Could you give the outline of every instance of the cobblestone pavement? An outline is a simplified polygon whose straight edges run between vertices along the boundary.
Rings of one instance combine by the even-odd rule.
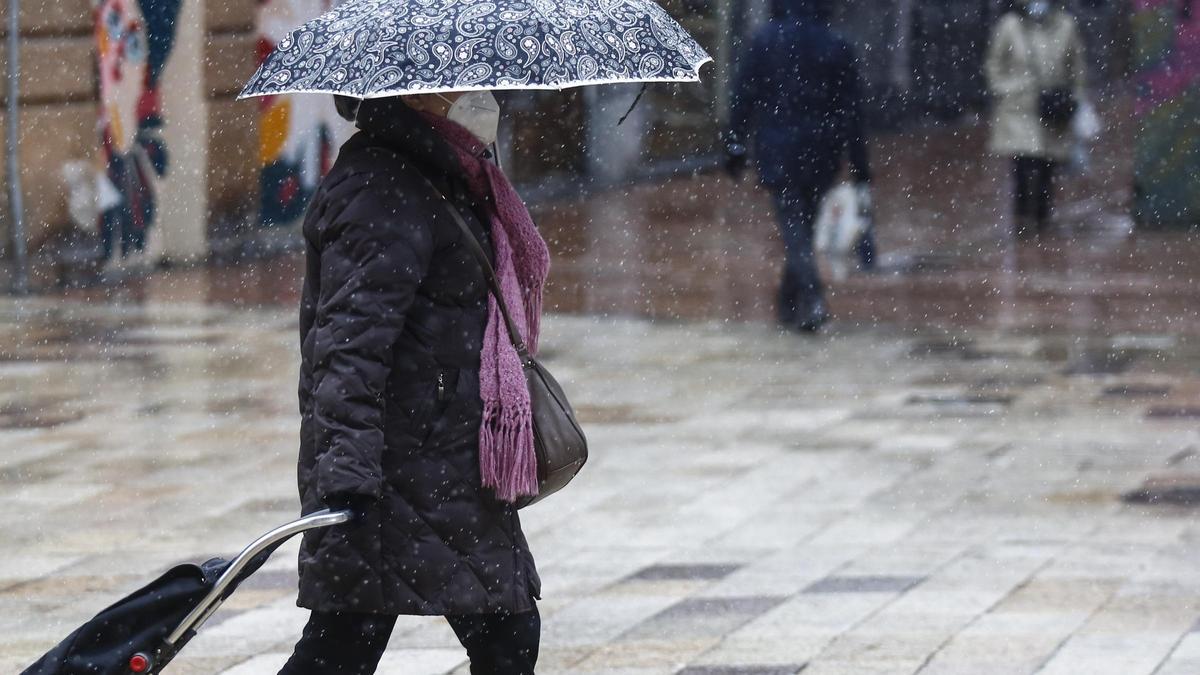
[[[1200,671],[1200,526],[1189,507],[1200,481],[1200,346],[1186,337],[1130,332],[1089,339],[1045,330],[855,328],[848,324],[810,341],[758,324],[667,322],[554,316],[545,330],[549,362],[578,403],[594,446],[594,460],[570,491],[528,510],[524,517],[545,580],[543,673],[717,674],[1019,673],[1191,675]],[[0,542],[0,672],[15,672],[101,607],[176,562],[235,552],[257,534],[294,517],[295,341],[291,309],[241,309],[175,300],[110,305],[40,301],[0,306]],[[306,618],[294,605],[294,545],[281,552],[232,598],[171,669],[172,673],[274,674]],[[438,619],[402,619],[381,673],[467,673],[453,635]],[[1157,503],[1128,503],[1119,497],[1136,492]]]

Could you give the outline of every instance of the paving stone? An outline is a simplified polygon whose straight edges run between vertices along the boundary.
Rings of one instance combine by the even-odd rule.
[[[1042,384],[1045,378],[1041,375],[1035,374],[1017,374],[1005,373],[985,377],[975,380],[971,385],[973,389],[984,390],[1024,389]]]
[[[700,637],[681,633],[673,639],[642,639],[630,640],[622,639],[604,645],[587,658],[572,667],[570,672],[635,673],[666,673],[673,674],[719,642],[718,637]]]
[[[589,646],[594,648],[632,631],[634,627],[663,611],[678,601],[676,597],[641,594],[616,597],[609,595],[581,599],[556,612],[543,617],[543,644],[566,647]]]
[[[1183,637],[1159,667],[1155,675],[1192,675],[1200,671],[1200,634],[1194,631]]]
[[[860,623],[885,606],[894,596],[869,593],[865,594],[805,594],[794,596],[786,602],[730,633],[719,646],[704,655],[701,664],[732,664],[753,662],[768,664],[802,663],[818,657],[834,639]]]
[[[1146,413],[1146,418],[1152,420],[1189,420],[1200,419],[1200,406],[1167,406],[1155,406],[1149,409]]]
[[[282,644],[292,644],[299,638],[308,617],[308,612],[294,606],[294,599],[290,598],[273,604],[240,613],[211,627],[201,630],[188,646],[188,650],[209,656],[245,655],[256,654]]]
[[[741,565],[719,565],[705,564],[687,565],[681,564],[679,565],[657,565],[645,568],[627,577],[627,581],[697,580],[704,581],[720,580],[739,569]]]
[[[243,657],[231,656],[213,657],[185,652],[173,660],[166,672],[172,675],[215,675],[222,674],[247,660]],[[265,675],[274,675],[279,671],[270,669],[269,664],[264,664],[263,670],[259,671]]]
[[[1167,386],[1126,384],[1106,388],[1103,392],[1103,396],[1118,398],[1162,398],[1167,396],[1171,392],[1171,388]]]
[[[1012,404],[1016,397],[1010,395],[994,394],[912,394],[904,401],[908,405],[943,407],[968,407],[975,406],[1003,408]]]
[[[259,590],[268,589],[272,590],[285,589],[295,589],[298,585],[298,575],[293,566],[289,565],[291,569],[281,570],[260,570],[239,586],[239,593],[248,590]]]
[[[1200,671],[1200,659],[1172,659],[1161,666],[1159,670],[1155,671],[1155,675],[1193,675]]]
[[[465,658],[460,649],[448,650],[420,649],[388,649],[381,658],[377,672],[383,675],[387,675],[391,673],[409,675],[442,675],[451,671],[464,662]],[[290,651],[260,655],[229,669],[221,671],[222,675],[275,675],[291,655]],[[171,672],[176,672],[176,665],[172,663]]]
[[[1047,672],[1191,674],[1197,670],[1200,532],[1183,508],[1120,503],[1118,496],[1150,478],[1183,485],[1195,471],[1188,449],[1198,440],[1189,426],[1145,422],[1143,408],[1123,407],[1120,400],[1158,397],[1143,386],[1168,389],[1174,407],[1200,388],[1200,352],[1183,341],[1151,360],[1126,347],[1094,350],[1133,354],[1123,377],[1082,381],[1057,375],[1077,342],[1053,332],[1033,338],[958,331],[956,339],[879,327],[802,344],[758,325],[665,323],[550,316],[543,332],[557,372],[570,380],[572,399],[591,411],[594,460],[568,493],[521,513],[544,583],[543,673],[628,675],[741,672],[868,673],[1032,673],[1047,663]],[[81,420],[56,426],[0,429],[0,507],[37,515],[0,524],[10,555],[0,562],[0,672],[17,672],[98,609],[179,561],[231,553],[296,513],[293,310],[233,309],[151,300],[141,306],[80,304],[72,309],[98,345],[77,344],[71,328],[40,333],[0,323],[0,339],[38,368],[0,368],[8,392],[44,390],[46,411],[81,410]],[[181,656],[172,672],[273,675],[299,634],[308,613],[294,606],[296,542],[291,542],[246,583]],[[456,638],[440,618],[401,617],[380,673],[468,673]],[[926,358],[905,359],[917,341],[950,343],[926,350]],[[1003,407],[1004,415],[972,416],[962,409]],[[17,400],[0,391],[0,408]],[[131,469],[146,479],[130,484]]]
[[[916,434],[908,433],[881,438],[874,445],[874,449],[883,452],[905,453],[920,452],[928,452],[932,453],[948,451],[956,445],[958,441],[956,437],[937,435]]]
[[[978,353],[974,346],[967,340],[953,340],[945,341],[935,340],[919,342],[913,345],[909,351],[909,355],[915,357],[932,357],[967,358]]]
[[[1125,350],[1105,351],[1094,351],[1088,350],[1076,357],[1064,368],[1063,374],[1070,376],[1085,375],[1083,376],[1120,374],[1129,369],[1135,359],[1134,355]]]
[[[860,659],[853,661],[827,660],[811,663],[803,670],[804,675],[894,675],[898,673],[914,673],[918,671],[922,662],[915,660],[902,661],[892,660],[873,660]]]
[[[904,513],[898,516],[879,514],[872,516],[854,513],[830,525],[811,539],[812,543],[822,545],[842,545],[859,544],[876,546],[889,544],[902,541],[917,525],[918,519],[916,515],[909,516]]]
[[[664,638],[675,635],[708,636],[722,635],[764,613],[784,601],[782,597],[703,597],[686,599],[671,606],[631,629],[622,639]]]
[[[1076,636],[1067,641],[1038,672],[1047,675],[1063,675],[1083,673],[1098,675],[1151,675],[1176,643],[1177,636],[1131,631],[1127,633],[1099,635],[1091,634]]]
[[[836,637],[823,652],[810,663],[810,668],[827,661],[866,665],[887,664],[898,670],[906,664],[920,662],[936,650],[953,633],[953,627],[946,625],[924,625],[918,622],[915,626],[899,627],[885,631],[858,629]]]
[[[794,595],[810,584],[830,574],[867,549],[867,545],[857,544],[823,545],[818,543],[801,546],[789,547],[781,551],[775,552],[743,568],[704,590],[705,595],[711,597],[739,597],[759,595]]]
[[[986,614],[954,636],[936,652],[928,662],[925,669],[930,674],[948,675],[962,673],[1002,675],[1006,673],[1034,673],[1087,617],[1087,612],[1066,613],[1040,612],[1021,613],[1005,612],[1001,614]]]
[[[1189,475],[1171,474],[1170,475],[1150,477],[1140,488],[1121,494],[1121,500],[1129,504],[1137,504],[1188,507],[1200,506],[1200,474]]]
[[[913,577],[858,576],[833,576],[821,580],[804,589],[803,593],[902,593],[922,582],[923,578]]]
[[[234,667],[224,671],[221,675],[266,675],[270,673],[277,673],[287,661],[290,656],[290,652],[279,652],[256,656]]]
[[[787,666],[692,666],[679,670],[678,675],[794,675],[804,670],[805,664],[796,664]]]
[[[382,658],[378,672],[382,674],[389,673],[402,673],[406,675],[442,675],[465,663],[466,659],[461,649],[388,649]]]

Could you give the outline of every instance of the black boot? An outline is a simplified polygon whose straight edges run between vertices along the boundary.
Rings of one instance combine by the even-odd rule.
[[[799,287],[789,268],[785,268],[777,297],[777,320],[781,327],[791,329],[795,324],[798,318],[801,305],[799,301]]]
[[[817,297],[812,300],[805,302],[797,312],[795,326],[796,330],[805,333],[818,333],[830,319],[830,315],[827,304],[823,297]]]

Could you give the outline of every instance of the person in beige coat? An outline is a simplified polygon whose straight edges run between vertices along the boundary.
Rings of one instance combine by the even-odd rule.
[[[1037,234],[1049,223],[1056,166],[1070,158],[1072,143],[1070,124],[1057,124],[1043,120],[1042,99],[1044,93],[1056,90],[1069,93],[1076,103],[1083,100],[1086,79],[1084,47],[1075,18],[1052,0],[1017,0],[1018,10],[1004,14],[996,25],[986,57],[985,68],[988,85],[993,98],[994,117],[989,147],[992,152],[1012,159],[1015,182],[1016,231],[1020,235]]]

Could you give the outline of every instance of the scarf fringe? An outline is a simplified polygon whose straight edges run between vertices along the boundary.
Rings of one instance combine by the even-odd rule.
[[[484,417],[480,432],[480,467],[483,486],[492,489],[500,501],[515,502],[522,497],[534,496],[538,493],[537,462],[532,427],[532,416],[530,410],[501,410],[500,406],[490,403],[485,405]]]

